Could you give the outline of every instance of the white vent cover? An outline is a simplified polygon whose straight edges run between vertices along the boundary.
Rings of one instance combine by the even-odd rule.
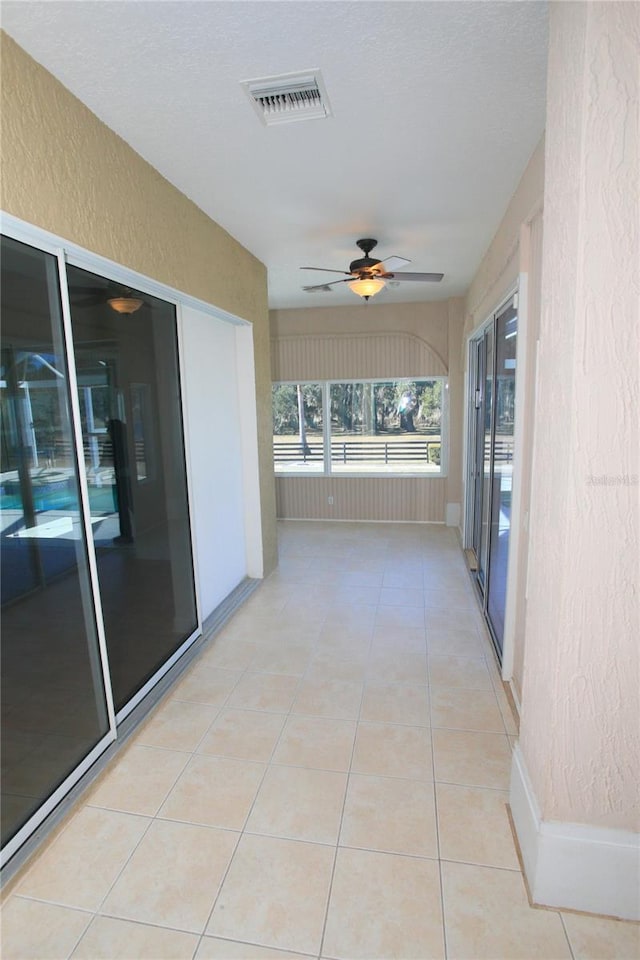
[[[322,119],[331,115],[331,110],[319,69],[302,74],[290,74],[247,81],[242,84],[258,115],[266,126],[301,120]]]

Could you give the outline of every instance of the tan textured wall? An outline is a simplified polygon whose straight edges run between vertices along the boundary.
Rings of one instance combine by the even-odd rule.
[[[449,301],[427,303],[380,304],[356,302],[353,306],[325,307],[271,311],[272,371],[274,380],[432,376],[448,374],[450,347],[450,327],[458,338],[458,320],[451,321]],[[315,519],[351,519],[389,521],[444,521],[448,482],[446,478],[396,478],[276,477],[278,516]],[[455,422],[451,430],[451,442],[460,445],[458,406],[454,403]],[[456,448],[452,456],[457,468],[460,453]],[[332,506],[328,504],[328,496],[335,498]]]
[[[2,32],[2,133],[1,144],[2,176],[0,204],[5,211],[123,265],[219,307],[253,323],[254,335],[264,558],[266,572],[273,568],[277,560],[274,483],[272,470],[269,338],[266,277],[265,267],[148,164],[6,35]]]
[[[543,819],[639,831],[638,774],[640,767],[640,696],[638,570],[640,551],[639,443],[640,325],[640,134],[638,125],[640,4],[612,3],[551,3],[542,299],[531,510],[527,627],[520,746]]]

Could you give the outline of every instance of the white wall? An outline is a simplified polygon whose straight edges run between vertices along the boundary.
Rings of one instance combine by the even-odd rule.
[[[182,307],[181,333],[188,462],[192,503],[191,521],[195,540],[198,588],[202,619],[206,618],[247,574],[245,523],[243,495],[243,462],[237,356],[236,326],[191,308]]]

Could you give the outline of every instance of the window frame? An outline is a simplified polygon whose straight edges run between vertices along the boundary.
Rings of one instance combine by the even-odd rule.
[[[320,386],[322,393],[323,425],[323,444],[324,460],[323,469],[313,470],[276,470],[274,461],[274,478],[308,478],[383,479],[442,479],[448,477],[449,455],[449,378],[443,375],[420,375],[414,376],[326,379],[314,378],[295,380],[282,380],[272,381],[272,389],[277,386],[294,386],[298,384]],[[396,383],[403,380],[410,380],[416,382],[426,382],[440,381],[442,385],[442,396],[440,441],[441,445],[440,465],[438,470],[411,470],[394,472],[388,471],[342,471],[332,471],[331,450],[332,433],[331,426],[331,387],[335,385],[350,384],[369,384]]]

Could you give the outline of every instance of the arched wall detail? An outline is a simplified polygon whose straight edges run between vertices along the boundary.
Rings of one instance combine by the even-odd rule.
[[[422,376],[448,376],[448,366],[440,354],[425,340],[413,334],[401,331],[394,332],[297,335],[286,335],[272,339],[272,375],[274,381],[296,381],[369,379],[388,377],[406,378]]]

